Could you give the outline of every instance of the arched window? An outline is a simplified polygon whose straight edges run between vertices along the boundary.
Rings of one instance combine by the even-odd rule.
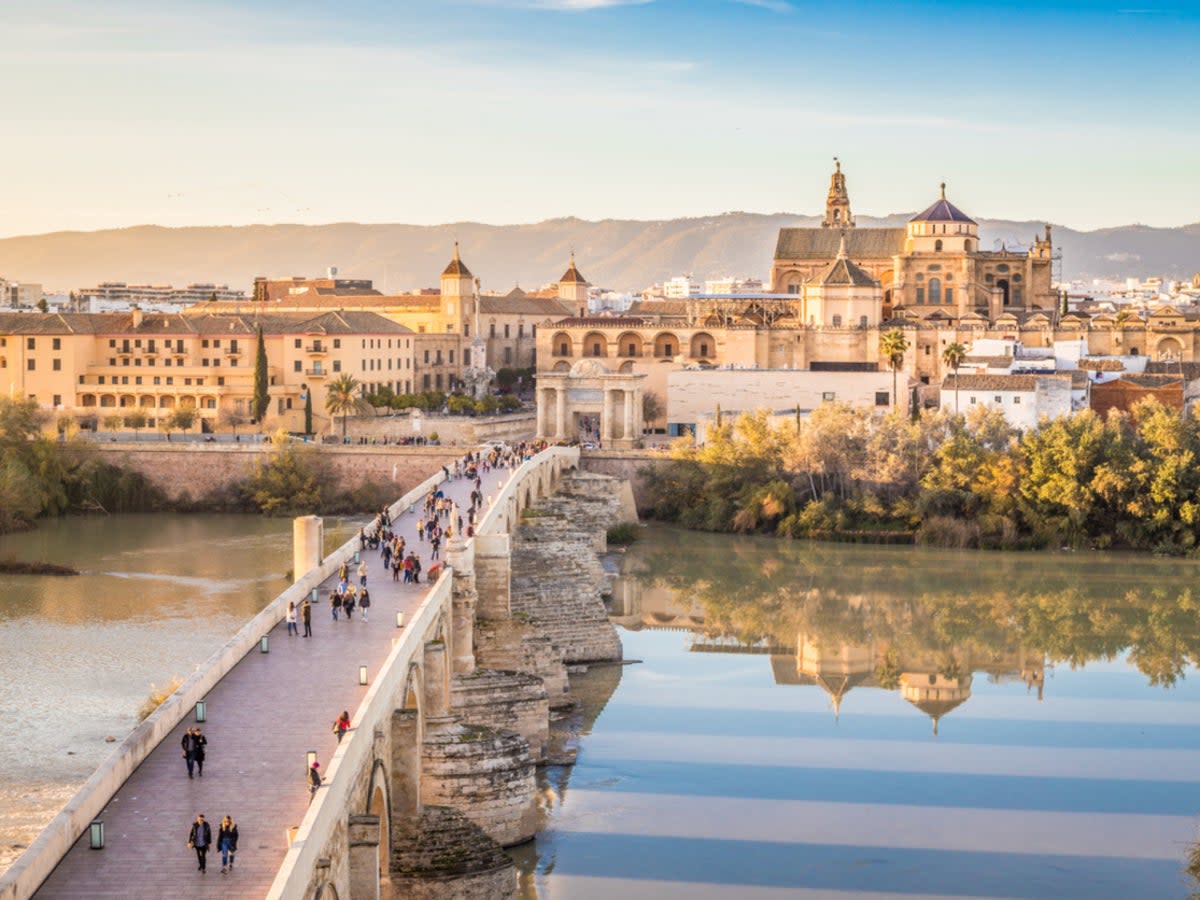
[[[558,356],[570,356],[570,346],[568,342],[560,342],[558,349]]]
[[[935,241],[935,251],[940,252],[943,250],[943,240],[939,239]]]
[[[864,315],[860,316],[859,323],[859,328],[866,329],[868,326],[868,316]]]
[[[972,243],[970,239],[966,239],[964,242],[964,250],[968,253],[972,251]]]
[[[832,315],[832,323],[833,327],[838,328],[842,326],[842,315]]]
[[[928,283],[928,291],[929,303],[932,305],[940,304],[942,299],[941,294],[941,282],[939,278],[931,278]]]

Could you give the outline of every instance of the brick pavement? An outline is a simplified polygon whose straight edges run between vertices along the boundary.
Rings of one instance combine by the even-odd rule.
[[[368,665],[372,680],[391,650],[397,610],[412,615],[428,588],[393,582],[376,551],[367,551],[372,604],[366,624],[357,610],[352,621],[332,622],[327,600],[334,578],[323,583],[314,609],[312,638],[288,637],[283,621],[269,633],[269,654],[253,649],[208,693],[204,732],[208,740],[203,778],[188,779],[180,745],[183,732],[195,724],[190,713],[140,765],[100,814],[106,825],[106,848],[92,852],[85,832],[34,896],[42,900],[57,898],[168,898],[185,891],[189,897],[264,897],[286,853],[288,828],[299,825],[308,804],[305,753],[312,748],[324,766],[337,746],[330,725],[343,708],[354,714],[368,687],[358,685],[358,666]],[[239,847],[235,873],[221,875],[220,854],[210,850],[206,875],[198,872],[195,854],[186,847],[188,830],[199,812],[212,826],[214,845],[221,817],[230,814],[239,825]],[[421,557],[424,571],[430,567],[429,543],[416,541],[415,524],[422,510],[398,516],[392,526]],[[445,492],[465,508],[473,482],[460,478],[446,485]],[[495,494],[511,473],[506,468],[483,475],[484,498]]]

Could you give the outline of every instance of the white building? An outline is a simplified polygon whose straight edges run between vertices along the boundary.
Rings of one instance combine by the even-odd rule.
[[[701,293],[701,286],[690,274],[686,276],[678,276],[664,282],[662,292],[664,297],[668,299],[684,299]]]
[[[1072,373],[1011,375],[963,374],[946,376],[941,387],[941,403],[943,408],[965,413],[977,405],[993,406],[1002,411],[1009,423],[1018,428],[1027,429],[1035,427],[1042,417],[1053,418],[1069,415],[1073,408]],[[1080,379],[1086,388],[1086,378],[1080,373]]]
[[[704,281],[704,293],[719,295],[737,295],[755,293],[762,293],[764,289],[763,281],[758,278],[746,278],[725,277],[716,279],[712,279]]]
[[[119,308],[127,308],[134,304],[145,305],[168,304],[189,305],[210,300],[215,296],[216,300],[236,301],[246,299],[245,292],[213,283],[196,283],[177,288],[169,285],[128,284],[124,282],[103,282],[94,287],[80,289],[77,293],[80,298],[87,301],[96,300],[104,309]]]
[[[43,288],[41,284],[10,281],[0,278],[0,306],[11,308],[25,308],[29,309],[37,306],[38,302],[43,298]]]

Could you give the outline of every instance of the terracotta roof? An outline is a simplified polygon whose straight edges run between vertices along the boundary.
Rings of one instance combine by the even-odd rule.
[[[569,317],[558,320],[555,324],[561,326],[589,326],[626,325],[630,327],[637,327],[647,324],[644,319],[628,316],[616,316],[612,317]]]
[[[1078,366],[1080,370],[1103,372],[1123,371],[1125,368],[1124,364],[1121,360],[1115,359],[1095,357],[1095,358],[1084,357],[1079,360]]]
[[[985,356],[981,355],[979,356],[969,355],[964,357],[963,361],[963,365],[985,365],[990,368],[1010,368],[1013,362],[1013,358],[1005,355]]]
[[[636,315],[651,316],[686,316],[689,310],[687,301],[677,300],[654,300],[650,301],[636,300],[630,306],[627,312]]]
[[[960,390],[995,391],[1015,391],[1028,392],[1036,389],[1038,380],[1047,378],[1071,380],[1068,372],[1051,375],[990,375],[972,374],[948,375],[943,379],[942,390],[955,390],[956,383]]]
[[[472,277],[472,274],[461,260],[459,253],[459,245],[455,241],[453,258],[442,273],[443,276]]]
[[[1161,360],[1148,361],[1145,371],[1148,374],[1182,374],[1184,378],[1190,381],[1200,378],[1200,362],[1184,362]]]
[[[833,229],[817,228],[782,228],[779,232],[774,259],[779,260],[806,259],[833,260],[837,256],[841,233]],[[846,231],[846,253],[852,259],[877,259],[888,258],[903,253],[906,237],[906,228],[857,228]]]
[[[572,252],[568,269],[559,280],[560,283],[587,284],[586,280],[579,271],[576,265],[573,252]]]
[[[1074,370],[1070,372],[1072,389],[1082,388],[1090,384],[1090,379],[1085,371]]]
[[[261,325],[264,334],[299,334],[312,333],[349,334],[410,334],[412,330],[373,312],[355,311],[337,311],[315,315],[300,313],[263,315],[206,313],[202,315],[145,314],[138,326],[133,325],[133,313],[71,313],[46,315],[0,314],[0,334],[61,335],[77,334],[184,335],[209,335],[253,337]]]
[[[480,296],[480,314],[505,315],[524,315],[558,317],[573,310],[572,305],[553,299],[526,295],[514,296],[510,294],[505,296]]]
[[[1114,380],[1103,385],[1096,385],[1096,387],[1109,387],[1121,383],[1133,385],[1144,388],[1161,388],[1182,385],[1182,380],[1178,374],[1149,374],[1127,373]]]
[[[815,279],[817,283],[823,286],[846,286],[877,287],[879,283],[860,267],[848,258],[838,258],[822,273]]]

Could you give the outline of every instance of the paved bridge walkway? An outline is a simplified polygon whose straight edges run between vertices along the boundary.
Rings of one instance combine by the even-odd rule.
[[[309,801],[305,754],[312,748],[324,767],[337,746],[331,723],[343,709],[354,713],[368,688],[357,683],[359,666],[368,665],[371,682],[392,648],[397,610],[408,616],[419,606],[428,586],[393,582],[376,550],[363,553],[370,567],[368,584],[373,602],[366,623],[357,610],[352,620],[332,621],[327,599],[336,577],[323,583],[313,613],[313,638],[288,637],[283,621],[270,632],[268,654],[252,650],[207,694],[207,721],[201,726],[208,740],[204,776],[189,781],[180,746],[183,733],[195,724],[190,713],[135,771],[100,814],[106,826],[106,848],[92,852],[85,832],[35,895],[39,898],[77,898],[264,897],[286,854],[288,829],[300,824]],[[209,852],[207,874],[198,873],[195,854],[186,845],[189,828],[199,812],[211,823],[214,846],[221,817],[230,814],[239,825],[236,871],[222,875],[219,852]],[[392,526],[422,558],[423,576],[430,566],[430,545],[415,538],[419,509],[396,517]],[[464,478],[444,483],[443,490],[465,510],[473,483]],[[511,474],[506,468],[482,475],[484,497],[494,496]]]

